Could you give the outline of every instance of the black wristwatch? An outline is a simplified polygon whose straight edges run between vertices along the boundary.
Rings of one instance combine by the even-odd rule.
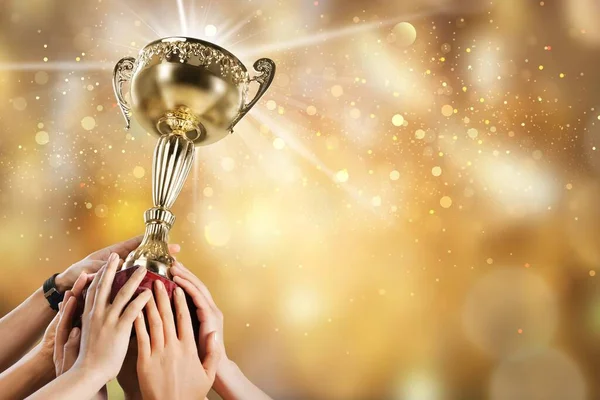
[[[56,273],[43,283],[43,289],[44,295],[48,302],[50,306],[53,310],[58,311],[59,309],[59,303],[63,301],[64,295],[63,293],[59,292],[56,286],[55,281],[56,276],[60,274]]]

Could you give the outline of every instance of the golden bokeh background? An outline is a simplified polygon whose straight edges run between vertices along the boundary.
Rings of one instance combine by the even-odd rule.
[[[600,24],[600,7],[592,0],[451,0],[371,1],[345,0],[291,1],[129,0],[5,0],[0,3],[0,239],[3,263],[0,269],[0,315],[10,311],[49,277],[96,249],[143,232],[143,211],[151,206],[151,158],[156,139],[136,125],[127,133],[111,89],[114,62],[162,36],[187,35],[214,41],[238,55],[247,66],[263,55],[276,60],[278,71],[272,88],[228,139],[197,150],[197,163],[175,206],[177,218],[170,241],[183,245],[180,259],[206,283],[225,316],[225,340],[229,355],[254,382],[278,399],[390,399],[423,400],[458,399],[594,399],[600,397],[600,385],[595,375],[600,365],[600,295],[596,273],[600,260],[600,108]],[[112,398],[123,396],[112,383]]]

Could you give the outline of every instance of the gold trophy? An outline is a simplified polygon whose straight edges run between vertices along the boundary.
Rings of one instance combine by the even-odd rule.
[[[232,132],[234,127],[265,93],[274,78],[275,64],[271,59],[261,58],[254,63],[254,68],[259,74],[251,78],[243,63],[228,51],[214,44],[198,39],[183,37],[169,37],[152,42],[141,50],[137,59],[125,57],[115,65],[113,81],[115,94],[126,121],[126,128],[129,129],[132,115],[147,130],[156,134],[159,139],[154,152],[153,165],[153,207],[147,210],[144,215],[146,226],[145,234],[139,247],[129,254],[115,279],[112,292],[114,296],[136,268],[143,267],[149,270],[138,291],[144,287],[151,288],[154,280],[159,279],[164,282],[170,295],[176,286],[169,271],[174,263],[173,257],[169,254],[167,244],[169,232],[175,220],[175,216],[170,210],[182,188],[194,161],[195,147],[210,144],[222,139]],[[258,90],[252,99],[248,101],[248,92],[251,81],[258,83]],[[129,85],[130,100],[125,96]]]

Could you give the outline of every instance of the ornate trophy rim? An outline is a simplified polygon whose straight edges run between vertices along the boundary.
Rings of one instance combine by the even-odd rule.
[[[247,69],[242,61],[236,56],[228,50],[214,43],[207,41],[201,39],[183,36],[169,36],[159,39],[155,40],[149,43],[140,50],[140,54],[144,52],[147,49],[155,45],[162,43],[181,43],[181,42],[201,45],[205,47],[209,47],[222,53],[232,58],[247,72]]]
[[[162,38],[149,43],[140,50],[139,56],[133,69],[144,68],[157,56],[165,60],[165,56],[170,58],[174,57],[178,58],[181,63],[188,63],[192,57],[198,57],[200,66],[207,67],[217,63],[220,67],[221,76],[226,79],[230,78],[233,84],[247,86],[250,80],[248,70],[242,61],[229,51],[222,47],[210,42],[195,38],[180,36],[171,36]],[[207,53],[206,49],[210,49]]]

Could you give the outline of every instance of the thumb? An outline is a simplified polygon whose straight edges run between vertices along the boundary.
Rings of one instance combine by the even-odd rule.
[[[207,336],[206,343],[206,354],[202,363],[205,370],[211,382],[215,379],[217,368],[221,359],[222,355],[222,347],[220,344],[220,339],[217,331],[213,331]]]
[[[71,368],[75,362],[79,354],[81,332],[79,328],[76,327],[72,329],[68,339],[64,346],[63,355],[63,364],[61,374],[63,374]]]

